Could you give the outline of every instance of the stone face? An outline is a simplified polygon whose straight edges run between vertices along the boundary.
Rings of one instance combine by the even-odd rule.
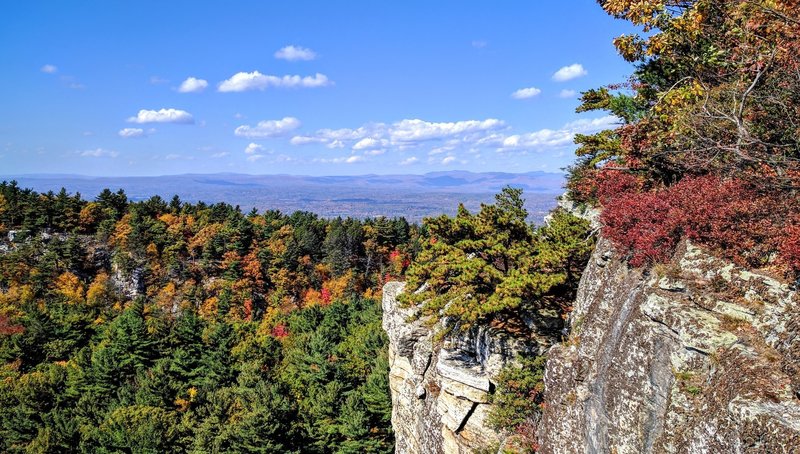
[[[508,435],[489,428],[487,418],[491,407],[489,400],[495,386],[492,380],[501,369],[521,353],[541,353],[553,343],[560,326],[552,321],[538,323],[551,328],[525,340],[515,338],[499,330],[484,326],[477,326],[464,330],[453,328],[454,320],[446,320],[430,326],[426,320],[414,320],[415,308],[401,308],[395,298],[404,290],[405,283],[389,282],[383,288],[383,326],[389,337],[390,383],[393,406],[392,423],[395,433],[397,454],[470,453],[490,446],[499,447]],[[435,333],[448,332],[440,341],[434,344]],[[547,320],[550,315],[546,314],[540,320]]]
[[[571,331],[568,341],[550,348],[545,376],[546,407],[539,429],[541,453],[696,453],[794,452],[800,444],[800,311],[795,291],[773,278],[740,268],[716,258],[689,244],[680,248],[672,262],[647,274],[629,267],[613,253],[610,243],[601,239],[583,275],[570,321]]]

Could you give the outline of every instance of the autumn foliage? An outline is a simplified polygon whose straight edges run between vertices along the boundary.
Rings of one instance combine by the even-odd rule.
[[[613,42],[622,57],[637,67],[629,81],[584,92],[578,111],[606,110],[621,119],[618,128],[576,137],[578,161],[571,169],[567,186],[574,201],[602,206],[604,232],[637,266],[668,259],[677,243],[685,237],[745,266],[772,268],[791,276],[800,274],[800,216],[800,78],[796,77],[800,64],[800,3],[795,1],[737,0],[729,1],[695,0],[687,2],[612,0],[599,2],[608,13],[642,28],[643,33],[620,36]]]
[[[680,240],[686,238],[710,248],[742,265],[754,267],[766,266],[773,253],[779,253],[779,261],[798,269],[797,226],[785,226],[784,213],[800,210],[796,200],[776,200],[771,193],[765,193],[757,186],[740,179],[725,179],[711,175],[697,177],[688,177],[671,186],[649,191],[627,190],[605,198],[601,218],[604,228],[604,234],[629,255],[631,263],[636,266],[667,260]],[[608,175],[601,181],[617,188],[613,176]],[[618,175],[626,181],[631,177],[620,172],[605,172]],[[600,185],[599,192],[606,192]]]

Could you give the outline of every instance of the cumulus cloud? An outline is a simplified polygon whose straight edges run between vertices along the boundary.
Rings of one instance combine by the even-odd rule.
[[[583,119],[568,123],[558,130],[544,129],[528,133],[511,135],[503,138],[498,151],[506,151],[522,149],[545,149],[566,146],[572,144],[576,134],[581,133],[589,133],[616,126],[620,120],[616,116],[611,115],[594,119]]]
[[[194,124],[194,119],[192,115],[186,111],[172,108],[163,108],[157,111],[155,110],[147,110],[143,109],[138,112],[137,116],[128,118],[128,122],[143,124],[148,123],[165,123],[188,124]]]
[[[251,138],[264,138],[280,136],[299,127],[301,122],[296,118],[292,117],[286,117],[279,120],[267,120],[261,121],[255,126],[243,125],[236,128],[234,132],[236,136]]]
[[[189,77],[182,82],[178,89],[179,93],[188,93],[201,92],[207,88],[208,84],[206,80],[193,77]]]
[[[573,144],[573,139],[577,133],[590,133],[615,126],[620,121],[615,115],[574,121],[555,129],[542,129],[538,131],[511,133],[506,123],[499,119],[467,120],[448,122],[432,122],[419,119],[406,119],[391,124],[377,123],[367,124],[358,128],[320,129],[315,132],[292,137],[290,143],[297,146],[312,144],[333,148],[349,147],[357,155],[365,158],[384,154],[388,152],[415,149],[428,149],[428,163],[449,164],[467,162],[457,158],[457,153],[464,152],[479,156],[482,150],[492,150],[500,152],[519,152],[557,150],[562,151]],[[418,157],[410,157],[402,161],[403,165],[409,165],[419,161]],[[344,162],[345,158],[334,158],[315,162]]]
[[[48,74],[52,74],[56,73],[59,69],[55,66],[50,64],[46,64],[40,68],[41,71]]]
[[[119,130],[118,135],[123,138],[139,138],[146,137],[146,134],[144,130],[139,128],[126,128]]]
[[[401,161],[399,164],[404,166],[413,164],[418,162],[420,160],[416,157],[410,157]]]
[[[370,137],[362,139],[355,143],[352,148],[354,150],[359,150],[372,149],[380,147],[385,145],[387,141],[382,139],[377,139]]]
[[[240,92],[252,90],[264,90],[270,87],[275,87],[294,88],[298,87],[309,88],[323,87],[333,84],[325,74],[317,73],[313,76],[285,75],[281,77],[272,75],[266,75],[257,71],[251,72],[240,72],[228,79],[222,82],[218,86],[218,91],[223,92]]]
[[[244,150],[246,154],[254,154],[259,151],[263,151],[264,150],[264,146],[254,143],[250,143]]]
[[[575,90],[568,89],[564,89],[559,93],[559,97],[564,98],[572,98],[576,96],[576,94],[577,94]]]
[[[86,150],[77,152],[79,156],[84,157],[90,157],[95,158],[106,157],[115,158],[119,156],[119,152],[112,150],[108,150],[101,148],[94,149]]]
[[[541,90],[535,87],[530,87],[528,88],[524,88],[517,90],[511,94],[511,97],[515,99],[527,99],[532,98],[540,94]]]
[[[496,132],[506,128],[505,123],[497,119],[475,120],[468,120],[452,122],[431,122],[418,119],[405,119],[389,125],[382,123],[367,124],[355,129],[346,128],[336,129],[321,129],[312,134],[294,136],[289,142],[294,145],[321,144],[329,148],[341,148],[349,145],[354,151],[363,150],[370,150],[374,153],[378,150],[382,150],[392,147],[403,149],[416,147],[428,142],[442,142],[450,149],[464,143],[475,143]]]
[[[501,129],[505,127],[505,123],[499,119],[471,120],[452,122],[429,122],[418,119],[407,119],[393,124],[389,132],[390,139],[393,143],[406,144],[410,144],[432,140],[443,139]]]
[[[292,45],[288,45],[275,52],[274,57],[278,59],[282,59],[290,61],[296,61],[300,60],[307,61],[314,60],[317,56],[315,52],[310,49]]]
[[[553,74],[552,79],[556,81],[566,81],[587,75],[588,73],[581,64],[576,63],[568,66],[565,66],[561,68]]]
[[[266,155],[260,154],[251,154],[245,159],[249,162],[255,162],[266,157]]]

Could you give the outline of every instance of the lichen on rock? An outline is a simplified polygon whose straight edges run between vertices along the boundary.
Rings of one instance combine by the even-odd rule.
[[[795,290],[766,275],[739,268],[685,242],[670,264],[648,271],[630,268],[605,239],[600,241],[583,275],[570,321],[572,330],[569,341],[550,349],[545,376],[546,408],[539,430],[542,453],[677,453],[794,452],[800,444],[800,312]]]

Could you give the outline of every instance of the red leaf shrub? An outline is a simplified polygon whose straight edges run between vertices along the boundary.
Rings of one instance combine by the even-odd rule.
[[[595,176],[596,192],[596,197],[600,204],[604,205],[619,195],[635,192],[640,192],[643,186],[641,180],[635,176],[625,171],[605,168],[599,171]]]
[[[800,268],[800,229],[797,224],[786,226],[787,213],[797,213],[797,200],[776,197],[773,192],[759,190],[755,184],[737,179],[724,179],[708,175],[699,177],[689,177],[672,186],[653,191],[641,192],[630,177],[616,176],[598,180],[598,192],[604,207],[601,217],[605,234],[620,250],[629,255],[631,265],[638,266],[668,260],[681,239],[686,238],[710,248],[741,265],[755,267],[763,266],[778,252],[780,261],[796,271]]]
[[[327,288],[323,288],[321,291],[321,298],[323,302],[324,305],[328,305],[331,303],[332,299],[332,295],[331,291]]]
[[[659,193],[624,193],[614,198],[612,203],[606,204],[601,216],[601,221],[604,226],[604,235],[610,239],[617,247],[630,255],[630,263],[634,266],[639,266],[668,259],[681,237],[680,225],[675,215],[675,210],[668,199]]]
[[[271,333],[273,337],[280,339],[285,338],[289,336],[289,331],[286,325],[282,324],[278,324],[273,327],[273,328]]]

